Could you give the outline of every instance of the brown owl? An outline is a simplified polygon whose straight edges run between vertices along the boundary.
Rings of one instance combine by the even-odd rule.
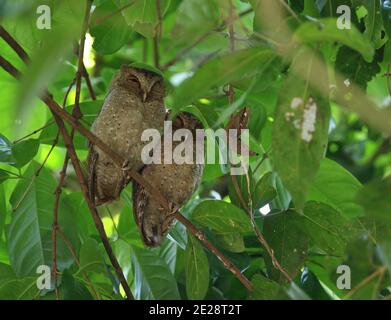
[[[141,175],[161,192],[163,196],[177,207],[180,208],[188,201],[197,188],[201,180],[204,164],[195,164],[195,160],[192,164],[185,163],[179,164],[174,162],[171,164],[152,164],[148,165],[141,171]],[[169,212],[162,207],[157,200],[152,197],[144,188],[133,181],[133,210],[136,222],[139,228],[144,244],[149,247],[159,246],[165,236],[168,232],[173,220]],[[191,139],[194,161],[196,152],[195,141],[195,129],[202,129],[202,125],[192,114],[183,112],[176,117],[173,122],[173,132],[179,129],[189,129],[192,135],[185,139]],[[164,146],[163,142],[161,148],[162,161],[163,163]],[[172,141],[173,150],[180,142]]]
[[[122,66],[118,74],[111,83],[108,94],[105,99],[101,109],[92,126],[91,131],[116,152],[127,160],[126,169],[138,170],[142,169],[141,152],[146,143],[141,140],[141,135],[145,129],[156,129],[162,132],[165,118],[164,95],[164,87],[163,78],[159,75],[143,69],[132,67]],[[118,198],[122,190],[128,182],[124,175],[124,170],[115,164],[109,156],[92,144],[89,150],[88,160],[90,193],[96,204],[100,205]]]

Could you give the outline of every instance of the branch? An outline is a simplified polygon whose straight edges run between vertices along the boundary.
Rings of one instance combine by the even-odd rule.
[[[102,241],[120,280],[122,285],[127,284],[120,267],[113,253],[104,230],[103,225],[99,217],[95,206],[89,197],[88,189],[85,178],[82,172],[79,161],[76,154],[69,136],[66,130],[63,120],[67,121],[70,125],[93,144],[111,157],[113,161],[119,168],[126,168],[127,161],[115,152],[100,139],[79,123],[81,122],[68,113],[57,104],[47,92],[41,96],[41,100],[49,107],[64,138],[65,144],[70,153],[70,157],[78,177],[81,188],[88,205],[93,216],[94,221],[101,237]],[[189,225],[179,211],[171,212],[177,219],[187,226],[192,234],[202,241],[204,245],[208,247],[212,252],[216,254],[220,261],[224,261],[225,265],[234,266],[229,269],[250,291],[252,287],[251,283],[229,260],[228,258],[208,241],[201,236],[199,231],[189,222],[192,226]],[[153,186],[137,172],[133,171],[123,170],[128,179],[132,179],[145,188],[162,206],[166,210],[171,211],[174,206]],[[20,77],[20,72],[7,61],[0,56],[0,66],[16,78]],[[126,288],[124,287],[126,293]]]
[[[65,144],[80,184],[82,192],[90,210],[96,227],[106,251],[119,279],[120,282],[126,294],[128,299],[134,299],[133,295],[126,280],[122,270],[114,254],[104,229],[104,227],[94,204],[89,197],[88,189],[84,175],[83,175],[80,163],[75,151],[72,141],[65,127],[65,125],[62,119],[67,120],[75,129],[79,128],[80,132],[89,133],[89,130],[86,129],[79,124],[77,119],[73,117],[58,105],[46,91],[40,98],[50,108],[60,132],[64,139]],[[0,66],[6,71],[17,79],[20,79],[21,73],[12,64],[1,56],[0,57]],[[24,50],[18,43],[13,50],[18,52],[25,52]],[[94,136],[91,133],[90,136]]]

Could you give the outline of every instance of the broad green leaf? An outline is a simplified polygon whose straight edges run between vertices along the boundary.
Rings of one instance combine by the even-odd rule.
[[[270,49],[262,48],[250,48],[237,51],[234,53],[214,58],[205,63],[192,77],[187,79],[177,87],[174,99],[174,109],[178,110],[206,94],[208,90],[214,87],[221,86],[227,83],[241,79],[249,73],[253,73],[257,68],[261,68],[267,62],[274,57],[274,52]]]
[[[115,14],[118,8],[113,2],[112,0],[105,1],[95,9],[91,19],[91,25],[90,30],[91,34],[94,38],[93,48],[102,55],[111,54],[117,51],[129,40],[131,33],[129,28],[125,21],[123,16],[119,14]]]
[[[284,270],[293,278],[294,278],[303,266],[307,254],[308,244],[308,236],[300,230],[299,226],[304,220],[293,211],[289,210],[279,214],[275,214],[267,215],[264,220],[264,224],[263,228],[264,232],[264,236],[274,253],[276,259]],[[272,258],[268,255],[265,258],[268,274],[274,280],[283,283],[287,281],[283,274],[273,266]]]
[[[251,297],[256,300],[273,300],[278,299],[278,297],[281,293],[282,288],[281,287],[278,283],[266,278],[263,276],[257,274],[252,278],[253,290],[251,294]]]
[[[21,168],[32,160],[37,153],[39,148],[40,143],[39,140],[35,139],[29,139],[20,142],[12,146],[12,154],[15,160],[15,164],[14,166],[18,168]]]
[[[46,30],[41,40],[41,46],[38,46],[30,55],[31,61],[22,72],[23,76],[21,78],[16,106],[17,118],[23,122],[32,117],[35,111],[33,103],[45,90],[51,83],[57,72],[62,64],[64,59],[68,58],[72,53],[72,48],[76,39],[80,37],[81,27],[83,19],[79,14],[83,11],[82,6],[77,6],[71,1],[65,1],[58,4],[57,10],[54,10],[52,20],[56,19],[57,23],[52,25],[51,30]]]
[[[268,204],[277,196],[277,192],[276,191],[272,185],[272,181],[273,177],[272,176],[272,172],[268,172],[259,180],[255,188],[255,192],[253,196],[253,205],[255,209],[257,209],[261,208],[267,204]]]
[[[367,215],[378,221],[383,224],[391,225],[391,176],[382,180],[376,180],[364,186],[361,190],[357,195],[357,201],[365,210]]]
[[[12,155],[12,144],[6,137],[1,134],[0,135],[0,163],[5,164],[14,164],[15,162],[15,160]]]
[[[33,161],[25,173],[25,178],[19,181],[11,197],[10,201],[14,210],[11,221],[6,233],[8,252],[12,268],[18,276],[34,275],[38,266],[44,264],[51,265],[52,222],[54,197],[53,196],[57,183],[48,170],[44,168],[36,179],[30,182],[39,166],[39,164]],[[62,239],[58,238],[58,257],[57,257],[59,271],[73,263],[73,259]],[[71,217],[67,217],[67,212],[59,211],[60,218],[59,222],[63,229],[72,231],[76,224]]]
[[[65,270],[62,276],[61,286],[63,294],[63,299],[66,300],[93,300],[93,298],[91,294],[84,284],[78,280],[74,278],[68,270]]]
[[[294,39],[299,42],[311,43],[322,42],[338,42],[347,46],[361,53],[365,60],[369,62],[371,61],[374,53],[374,50],[370,42],[352,25],[350,29],[338,29],[337,24],[337,20],[333,18],[326,18],[303,23],[294,33]]]
[[[80,257],[80,269],[87,272],[99,272],[104,273],[104,261],[97,242],[95,239],[90,238],[86,240],[86,242],[81,246],[79,255]]]
[[[367,11],[367,15],[364,19],[365,25],[365,30],[364,35],[374,44],[375,48],[379,48],[386,42],[382,34],[383,28],[382,14],[381,9],[382,5],[381,0],[376,1],[370,0],[352,0],[352,5],[355,7],[364,6]]]
[[[221,22],[221,16],[219,11],[219,7],[215,0],[183,0],[180,4],[177,10],[176,23],[173,32],[175,32],[174,42],[181,45],[191,44],[201,36],[207,32],[217,28]]]
[[[6,218],[6,213],[7,215],[6,208],[6,202],[4,186],[1,183],[0,186],[0,239],[1,239],[3,234]],[[1,176],[0,174],[0,178],[1,180]],[[1,175],[1,170],[0,173]]]
[[[295,207],[299,209],[303,208],[308,191],[315,177],[326,150],[330,115],[330,109],[328,101],[308,83],[309,79],[315,77],[319,79],[319,85],[328,87],[327,74],[318,74],[319,70],[314,70],[310,61],[306,61],[306,49],[302,49],[295,58],[292,69],[280,91],[273,129],[273,160],[275,169],[292,196]],[[300,74],[308,74],[308,79],[303,79],[292,71],[301,70]]]
[[[361,183],[349,172],[337,163],[332,160],[326,158],[322,160],[320,168],[310,189],[307,200],[312,200],[322,202],[329,205],[341,213],[347,218],[351,218],[361,216],[363,212],[362,208],[356,203],[355,198],[357,193],[361,188]]]
[[[216,234],[216,243],[220,246],[225,250],[230,251],[228,252],[239,253],[244,252],[246,248],[245,247],[244,240],[243,236],[239,233],[230,233],[226,234]]]
[[[205,200],[199,204],[194,210],[192,216],[192,220],[197,223],[210,228],[221,234],[239,232],[243,233],[252,231],[252,227],[250,221],[245,212],[232,204],[218,200]]]
[[[11,267],[11,266],[8,265],[3,263],[0,263],[0,287],[7,282],[12,280],[16,279],[16,276],[13,271]]]
[[[36,285],[36,277],[27,277],[20,279],[14,279],[6,282],[2,284],[0,282],[0,300],[32,300],[39,295],[39,291]]]
[[[378,49],[376,52],[373,61],[369,63],[364,60],[359,53],[345,46],[340,48],[338,52],[335,65],[337,70],[341,72],[345,78],[344,83],[339,83],[338,86],[350,86],[351,82],[356,84],[365,90],[367,87],[368,82],[370,82],[375,75],[379,73],[381,69],[379,64],[382,59],[382,54]]]
[[[205,296],[208,290],[209,284],[209,265],[207,257],[202,246],[197,239],[190,235],[189,234],[188,242],[185,253],[186,267],[185,266],[186,280],[186,291],[188,299],[197,300],[202,300]]]
[[[309,236],[315,245],[329,254],[340,256],[344,253],[345,247],[350,237],[354,237],[345,217],[340,213],[329,206],[320,202],[310,201],[306,203],[302,217],[304,217],[300,226],[305,233]]]
[[[147,38],[151,38],[155,36],[157,27],[159,21],[157,11],[156,1],[144,0],[117,0],[119,3],[119,7],[121,8],[126,6],[126,8],[121,11],[126,21],[134,30],[142,35]],[[161,14],[163,17],[170,4],[171,0],[160,0],[160,6]]]
[[[179,299],[179,294],[176,282],[174,277],[165,261],[154,252],[149,250],[139,248],[135,246],[130,246],[130,250],[134,275],[134,294],[136,299],[160,299],[164,300],[169,299]]]
[[[10,174],[5,171],[1,169],[0,170],[0,184],[5,181],[11,177]]]

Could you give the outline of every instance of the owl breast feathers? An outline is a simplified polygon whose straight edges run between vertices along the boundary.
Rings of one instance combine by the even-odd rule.
[[[191,197],[198,187],[203,173],[203,164],[178,164],[174,162],[171,164],[155,164],[147,165],[141,172],[142,176],[159,190],[163,196],[177,207],[182,207]],[[169,230],[173,220],[169,212],[162,207],[157,200],[150,195],[142,186],[133,181],[133,210],[136,222],[140,230],[143,242],[147,246],[152,247],[159,246]],[[202,127],[201,123],[190,113],[180,113],[173,122],[173,130],[184,128],[190,130],[195,138],[195,130]],[[173,149],[181,142],[172,141]],[[164,155],[164,143],[161,144],[161,154]],[[193,144],[193,154],[197,151]],[[195,144],[195,139],[191,142]],[[194,154],[193,159],[196,159]]]
[[[101,109],[92,126],[91,131],[127,161],[127,168],[139,171],[142,167],[141,152],[146,143],[141,140],[141,136],[144,130],[153,128],[162,133],[165,115],[163,78],[159,75],[142,69],[132,67],[122,66],[119,72],[114,79],[110,87],[109,92],[103,103]],[[124,175],[123,170],[114,163],[111,158],[98,148],[91,144],[89,151],[88,160],[90,192],[97,206],[117,199],[128,182]]]

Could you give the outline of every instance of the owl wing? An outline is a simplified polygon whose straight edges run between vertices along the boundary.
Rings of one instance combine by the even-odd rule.
[[[133,180],[133,212],[135,221],[139,229],[141,234],[143,234],[142,229],[142,222],[141,224],[143,214],[147,204],[149,200],[149,196],[144,187],[143,187]]]

